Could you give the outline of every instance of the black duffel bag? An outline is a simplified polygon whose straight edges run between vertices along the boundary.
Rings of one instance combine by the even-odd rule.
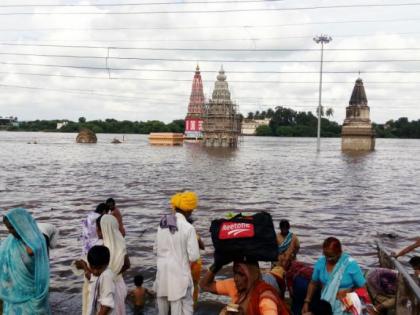
[[[226,261],[238,261],[242,260],[253,261],[277,261],[277,244],[276,235],[271,215],[266,212],[260,212],[250,216],[246,216],[239,214],[230,219],[217,219],[212,221],[210,229],[213,245],[215,249],[215,256],[222,257]]]

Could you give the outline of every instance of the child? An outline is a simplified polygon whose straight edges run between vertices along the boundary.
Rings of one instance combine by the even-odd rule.
[[[146,296],[147,295],[153,296],[155,294],[142,286],[144,281],[143,276],[139,274],[134,277],[134,283],[136,288],[132,290],[129,294],[129,295],[132,299],[134,307],[134,315],[142,315],[145,302]]]
[[[89,251],[87,257],[90,267],[91,274],[98,278],[92,282],[89,292],[89,301],[87,314],[102,315],[114,315],[114,305],[115,285],[114,281],[115,275],[108,267],[110,259],[110,253],[108,248],[100,245],[95,245]]]

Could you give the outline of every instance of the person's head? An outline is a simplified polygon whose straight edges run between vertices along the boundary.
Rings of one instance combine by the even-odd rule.
[[[95,212],[101,215],[105,214],[107,211],[107,207],[105,203],[101,203],[99,204],[98,204],[95,210]]]
[[[100,216],[96,219],[96,230],[98,238],[99,239],[103,239],[102,231],[101,226],[101,221],[103,216],[102,215]]]
[[[106,201],[106,205],[109,210],[113,211],[115,207],[115,200],[112,198],[108,198]]]
[[[410,264],[414,270],[416,275],[419,276],[420,276],[420,256],[413,256],[409,261]]]
[[[339,259],[342,253],[342,249],[340,241],[337,238],[333,237],[329,237],[323,241],[323,253],[328,263],[336,263]]]
[[[98,277],[102,274],[102,272],[106,270],[110,261],[110,254],[109,249],[105,246],[100,246],[96,245],[98,246],[93,246],[89,251],[87,257],[90,267],[92,274]]]
[[[196,193],[189,191],[184,191],[186,192],[178,193],[176,194],[171,197],[170,202],[175,212],[181,213],[182,214],[188,219],[196,208],[198,204],[198,197]]]
[[[13,235],[16,239],[21,239],[21,238],[15,229],[10,222],[6,216],[3,217],[3,222],[7,229],[9,233]]]
[[[282,235],[287,235],[289,232],[290,228],[290,224],[288,220],[284,219],[282,219],[279,224],[279,227]]]
[[[332,308],[330,303],[324,300],[320,300],[317,304],[313,309],[313,311],[312,309],[313,315],[333,315]]]
[[[134,283],[136,287],[142,287],[144,279],[142,275],[140,273],[138,276],[137,274],[134,278]]]
[[[233,276],[236,287],[239,293],[247,292],[252,288],[254,284],[261,276],[259,267],[258,262],[249,262],[237,261],[239,262],[234,262],[233,267]]]

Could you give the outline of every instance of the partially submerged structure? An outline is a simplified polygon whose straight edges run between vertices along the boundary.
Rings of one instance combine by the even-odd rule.
[[[231,100],[231,96],[223,67],[221,67],[213,90],[212,97],[206,105],[203,124],[203,144],[208,147],[237,147],[239,136],[241,132],[241,125],[240,116],[237,110],[237,105]]]
[[[370,118],[370,111],[362,79],[358,78],[356,81],[350,100],[349,105],[346,109],[346,116],[342,128],[342,151],[372,151],[375,147],[375,135]]]
[[[97,143],[97,139],[96,135],[92,130],[88,129],[82,129],[77,136],[76,141],[78,143]]]
[[[149,143],[152,145],[165,145],[169,146],[182,145],[184,140],[184,135],[181,133],[177,133],[166,132],[162,133],[150,133],[149,138]]]
[[[203,118],[205,106],[205,101],[203,89],[203,85],[199,66],[197,65],[193,81],[187,115],[185,119],[185,139],[201,140],[203,137]]]

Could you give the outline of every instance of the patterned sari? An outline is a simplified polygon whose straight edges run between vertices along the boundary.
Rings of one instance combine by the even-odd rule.
[[[29,213],[24,209],[20,208],[9,210],[5,216],[21,239],[19,239],[11,234],[0,244],[0,299],[3,300],[3,315],[50,315],[50,310],[48,302],[49,278],[49,264],[46,245],[44,237],[39,230],[35,221]],[[34,255],[29,255],[27,251],[28,246]]]

